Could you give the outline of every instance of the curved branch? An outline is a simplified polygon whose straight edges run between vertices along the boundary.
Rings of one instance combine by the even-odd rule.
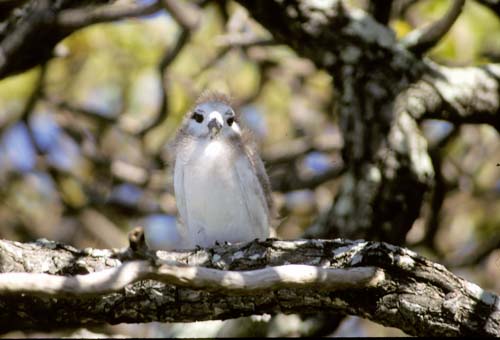
[[[164,264],[156,265],[151,264],[147,261],[131,261],[114,268],[107,269],[94,273],[69,277],[37,273],[5,273],[0,275],[0,295],[13,294],[22,294],[57,297],[62,296],[81,296],[86,295],[95,296],[120,291],[130,284],[143,280],[151,279],[168,284],[194,289],[199,289],[227,294],[251,294],[273,289],[296,288],[309,288],[313,286],[319,289],[327,289],[333,291],[340,289],[354,289],[375,287],[383,282],[385,276],[383,271],[373,267],[362,267],[343,269],[333,269],[304,265],[286,265],[246,271],[223,271],[210,268]]]
[[[449,9],[443,17],[430,25],[411,32],[400,42],[409,50],[418,55],[421,55],[435,46],[450,29],[462,11],[465,1],[466,0],[453,0]]]
[[[201,18],[200,8],[198,6],[202,7],[209,3],[198,0],[198,5],[194,4],[182,3],[176,1],[164,0],[162,2],[165,9],[169,11],[177,23],[180,27],[180,31],[174,46],[165,50],[158,67],[161,77],[161,92],[162,96],[160,105],[157,113],[152,121],[138,131],[138,136],[143,136],[161,124],[168,116],[169,96],[168,92],[169,88],[167,75],[169,67],[188,43],[193,31],[197,29]]]
[[[161,77],[160,84],[161,82],[161,102],[157,112],[153,120],[139,130],[137,133],[141,137],[145,135],[150,131],[157,127],[167,118],[169,102],[168,93],[169,89],[168,82],[168,68],[183,49],[189,41],[191,34],[188,28],[181,28],[179,35],[173,47],[166,50],[158,66]]]
[[[23,328],[36,329],[91,325],[102,323],[165,321],[192,321],[235,318],[241,316],[266,313],[294,313],[326,311],[357,315],[385,325],[399,328],[412,335],[500,335],[500,301],[498,297],[456,276],[440,265],[429,261],[409,250],[384,243],[341,240],[311,240],[281,241],[269,239],[260,241],[190,251],[141,253],[154,261],[136,261],[121,263],[136,255],[129,249],[125,252],[102,249],[78,250],[69,246],[44,240],[33,243],[22,243],[0,240],[0,301],[0,331]]]
[[[500,65],[494,64],[478,67],[450,68],[433,64],[428,60],[428,64],[434,71],[415,84],[405,94],[407,109],[416,120],[429,119],[440,119],[452,122],[457,125],[464,124],[489,124],[500,132]]]

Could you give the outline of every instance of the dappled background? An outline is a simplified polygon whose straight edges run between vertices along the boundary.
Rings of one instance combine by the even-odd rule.
[[[137,225],[144,226],[150,238],[159,242],[168,236],[175,223],[176,207],[166,145],[173,136],[183,116],[204,89],[217,90],[229,94],[242,114],[242,119],[256,137],[271,180],[279,217],[274,225],[278,238],[297,239],[330,209],[343,174],[342,137],[336,118],[336,97],[330,76],[285,46],[275,44],[270,34],[252,20],[244,9],[231,1],[203,1],[198,7],[189,2],[181,2],[197,23],[186,22],[164,10],[146,16],[89,26],[74,33],[57,45],[52,59],[44,65],[0,81],[0,238],[23,241],[45,238],[83,247],[119,248],[127,246],[127,232]],[[436,190],[429,196],[420,216],[406,236],[407,246],[430,258],[446,265],[454,272],[490,290],[500,293],[500,154],[499,132],[487,125],[454,125],[445,121],[425,120],[420,123],[428,141],[436,172]],[[446,65],[475,65],[500,59],[500,21],[484,7],[469,1],[453,28],[428,57]],[[123,325],[99,328],[94,332],[140,336],[206,336],[239,334],[230,324],[215,321],[193,325]],[[421,1],[406,8],[401,7],[390,24],[398,36],[441,16],[449,5],[449,1]],[[348,336],[371,335],[399,335],[403,333],[351,317],[341,325],[336,334]],[[298,316],[281,316],[273,319],[268,335],[302,335],[307,323],[295,322]],[[349,1],[354,6],[366,7],[365,1]]]

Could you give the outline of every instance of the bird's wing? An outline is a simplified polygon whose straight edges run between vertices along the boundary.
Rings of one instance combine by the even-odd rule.
[[[256,149],[255,143],[251,134],[248,130],[244,130],[242,138],[243,139],[244,151],[251,163],[254,169],[261,188],[262,188],[267,206],[270,216],[274,215],[273,209],[272,192],[270,182],[267,174],[265,168],[264,164],[257,152],[257,147]]]
[[[264,164],[260,157],[256,155],[253,160],[253,164],[256,171],[257,178],[263,190],[267,206],[270,213],[273,209],[272,193],[270,182],[266,172]]]
[[[269,212],[263,189],[253,168],[252,162],[246,155],[242,155],[236,160],[235,169],[242,197],[246,208],[246,212],[252,223],[252,224],[258,228],[255,232],[255,238],[265,238],[269,237],[269,225],[270,223]]]
[[[170,150],[172,151],[172,155],[170,163],[173,170],[173,179],[176,203],[178,211],[177,220],[177,229],[181,239],[180,246],[183,248],[189,248],[191,244],[189,241],[188,230],[189,223],[188,218],[186,197],[185,184],[185,176],[184,172],[185,166],[185,160],[184,160],[178,156],[182,153],[182,148],[186,146],[187,140],[182,133],[178,133],[177,137],[170,145]]]
[[[179,217],[182,221],[183,225],[187,223],[187,211],[184,186],[185,186],[184,179],[184,166],[181,161],[176,161],[175,164],[173,177],[174,181],[175,198],[178,210]]]

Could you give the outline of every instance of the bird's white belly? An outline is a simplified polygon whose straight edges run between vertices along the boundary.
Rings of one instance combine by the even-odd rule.
[[[225,241],[232,242],[249,241],[259,237],[264,238],[268,235],[260,235],[262,229],[258,224],[267,222],[265,212],[261,207],[255,205],[263,205],[258,196],[258,191],[247,188],[252,183],[241,183],[241,181],[248,181],[249,176],[254,176],[248,161],[240,155],[232,155],[233,150],[229,146],[221,142],[213,141],[207,144],[197,146],[185,164],[183,169],[184,183],[183,187],[186,207],[186,214],[183,218],[188,230],[188,236],[193,245],[212,246],[215,241]],[[245,194],[244,190],[251,190]],[[237,172],[235,166],[239,167]]]

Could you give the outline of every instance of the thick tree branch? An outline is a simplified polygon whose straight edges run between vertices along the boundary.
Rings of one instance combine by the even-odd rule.
[[[412,116],[419,120],[431,118],[449,121],[457,125],[464,124],[488,124],[500,131],[500,65],[492,64],[479,67],[450,68],[428,63],[433,68],[433,72],[414,84],[405,97],[407,107]]]
[[[36,329],[92,325],[102,323],[165,321],[188,321],[233,318],[246,315],[283,312],[287,313],[327,311],[361,316],[388,326],[397,327],[412,335],[500,335],[500,301],[498,297],[456,276],[438,264],[430,262],[410,250],[379,242],[336,240],[264,241],[222,246],[191,251],[147,253],[154,261],[134,260],[129,262],[131,251],[89,249],[79,250],[68,246],[44,240],[33,243],[22,243],[0,240],[0,302],[0,331],[23,328]]]

